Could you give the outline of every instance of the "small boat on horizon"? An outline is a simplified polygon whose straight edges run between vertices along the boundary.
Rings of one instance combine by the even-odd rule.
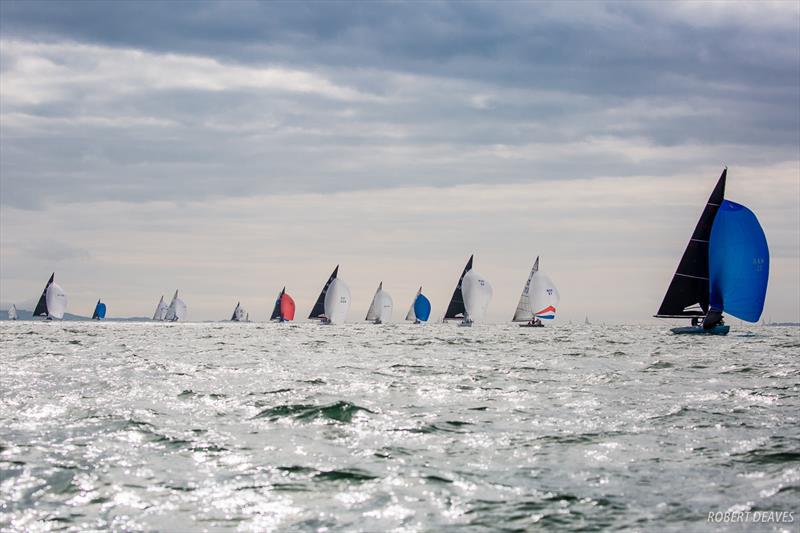
[[[381,281],[377,289],[367,313],[365,320],[378,324],[388,323],[390,321],[393,308],[393,301],[391,297],[387,292],[383,290]]]
[[[237,302],[236,306],[229,321],[244,322],[249,321],[248,319],[249,315],[246,311],[241,305],[240,302]]]
[[[37,317],[44,316],[47,320],[58,319],[62,319],[66,310],[67,304],[67,298],[65,292],[59,285],[54,282],[54,272],[53,272],[46,285],[31,317]]]
[[[431,312],[431,305],[429,300],[426,296],[422,294],[422,287],[421,285],[413,301],[405,318],[406,321],[413,321],[414,324],[419,324],[428,320]]]
[[[294,320],[295,312],[295,302],[286,292],[286,287],[284,286],[277,299],[270,319],[272,321],[285,322]]]
[[[183,320],[187,314],[188,308],[185,302],[178,297],[178,290],[176,290],[172,300],[167,309],[163,320],[173,322]]]
[[[539,270],[539,259],[538,255],[521,294],[512,322],[525,322],[519,327],[544,327],[542,320],[553,320],[560,297],[557,289],[550,278]]]
[[[674,334],[703,334],[726,335],[731,328],[724,323],[723,312],[749,322],[757,322],[762,314],[769,276],[769,251],[765,235],[755,215],[746,206],[724,199],[727,171],[725,167],[703,211],[655,318],[691,318],[691,326],[672,328]]]
[[[107,309],[106,304],[101,302],[101,299],[98,299],[94,310],[91,319],[94,320],[102,320],[105,318]]]
[[[13,305],[8,309],[8,319],[11,320],[16,320],[18,319],[18,315],[17,310],[15,304],[11,304]]]

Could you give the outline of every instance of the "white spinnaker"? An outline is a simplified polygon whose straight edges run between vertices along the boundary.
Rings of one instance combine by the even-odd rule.
[[[186,317],[187,310],[187,306],[178,296],[178,291],[177,289],[168,308],[165,316],[165,320],[170,321],[176,321],[181,320]]]
[[[336,324],[344,322],[351,303],[351,295],[349,287],[339,278],[335,278],[329,286],[324,299],[324,312],[330,323]]]
[[[404,320],[411,321],[416,321],[417,318],[414,309],[415,304],[418,297],[421,293],[422,287],[420,287],[411,304],[408,312]]]
[[[8,319],[11,320],[16,320],[18,316],[17,315],[17,310],[15,306],[15,304],[12,304],[11,308],[9,308],[8,313]]]
[[[366,320],[373,321],[377,320],[384,324],[391,319],[393,305],[393,301],[390,295],[382,289],[382,283],[381,283],[374,296],[367,314]]]
[[[530,303],[530,296],[531,282],[534,275],[538,269],[538,257],[530,273],[524,288],[521,294],[519,302],[513,318],[513,322],[526,322],[532,320],[534,311],[532,309]]]
[[[487,280],[473,270],[469,270],[462,280],[462,291],[467,317],[471,320],[477,322],[481,321],[485,318],[489,303],[493,293],[492,287]]]
[[[62,319],[66,310],[67,304],[67,298],[62,288],[56,283],[49,284],[46,294],[46,299],[48,314],[49,317],[58,319]]]
[[[545,311],[550,307],[554,308],[558,305],[560,297],[557,289],[550,278],[542,272],[536,272],[533,277],[531,284],[531,291],[530,302],[532,313],[541,313],[540,318],[548,318],[549,315],[555,316],[555,310]]]
[[[162,321],[165,319],[168,307],[164,301],[163,295],[162,295],[154,313],[153,320],[158,321]]]
[[[245,321],[247,313],[245,309],[240,306],[239,307],[237,313],[237,320],[240,321]]]

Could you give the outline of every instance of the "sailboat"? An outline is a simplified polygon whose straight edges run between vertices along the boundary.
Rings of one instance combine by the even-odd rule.
[[[67,306],[67,298],[62,288],[54,282],[54,272],[49,279],[45,287],[33,313],[33,317],[45,316],[48,320],[57,319],[63,319],[64,314]]]
[[[422,294],[422,287],[420,287],[405,318],[408,321],[413,321],[414,324],[420,324],[421,322],[425,322],[429,319],[431,311],[431,305],[429,300],[426,296]]]
[[[11,304],[13,305],[8,309],[8,319],[11,320],[17,320],[18,318],[17,310],[15,304]]]
[[[462,288],[462,283],[465,276],[472,268],[474,255],[471,255],[458,281],[444,316],[443,322],[450,320],[463,320],[465,316],[465,309]]]
[[[239,301],[237,303],[230,320],[233,321],[242,322],[247,321],[247,313],[245,309],[241,306]]]
[[[351,300],[350,290],[344,282],[338,279],[338,273],[339,265],[337,265],[324,286],[310,314],[308,319],[317,319],[326,324],[331,324],[343,322],[349,309]]]
[[[295,310],[295,302],[286,292],[286,288],[285,286],[279,294],[274,307],[270,320],[282,322],[290,321],[294,320]]]
[[[585,315],[585,320],[584,324],[587,325],[591,325],[591,324],[588,318],[588,315],[589,314]]]
[[[521,294],[512,322],[526,322],[520,327],[543,327],[542,320],[551,320],[555,318],[556,306],[559,301],[559,292],[547,275],[539,271],[539,257],[537,257]]]
[[[98,299],[93,314],[91,318],[94,320],[101,320],[105,318],[107,309],[106,304],[102,303],[100,299]]]
[[[178,297],[178,290],[176,290],[172,300],[165,314],[164,320],[172,322],[182,320],[185,318],[188,308],[184,301]]]
[[[724,322],[723,312],[749,322],[757,322],[763,310],[769,274],[769,251],[765,235],[755,215],[746,206],[724,199],[727,171],[725,167],[704,209],[671,282],[656,316],[660,318],[691,318],[692,326],[670,329],[675,334],[707,334],[726,335],[730,329]]]
[[[382,289],[382,282],[380,282],[372,301],[365,318],[366,321],[371,321],[376,324],[386,323],[390,321],[393,307],[393,301],[390,295]]]
[[[164,301],[164,297],[162,295],[154,313],[152,320],[157,321],[164,321],[165,319],[168,307]]]

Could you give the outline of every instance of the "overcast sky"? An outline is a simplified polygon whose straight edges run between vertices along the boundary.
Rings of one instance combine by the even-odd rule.
[[[432,299],[433,317],[440,318],[468,256],[475,252],[475,267],[496,289],[489,313],[491,321],[509,321],[535,256],[561,291],[560,317],[567,320],[646,321],[657,309],[706,200],[725,164],[729,166],[727,198],[748,205],[762,221],[772,252],[766,319],[800,321],[800,4],[796,2],[412,2],[18,2],[3,0],[0,6],[0,306],[32,307],[51,271],[70,297],[69,312],[89,315],[98,296],[108,303],[109,316],[151,315],[159,297],[180,288],[192,320],[227,319],[239,299],[253,319],[264,320],[284,284],[305,318],[334,265],[354,292],[349,321],[363,318],[379,280],[395,299],[395,321],[403,317],[419,284]]]

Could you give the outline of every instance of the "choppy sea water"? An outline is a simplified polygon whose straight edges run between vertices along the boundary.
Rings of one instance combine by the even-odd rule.
[[[0,527],[4,530],[228,531],[311,530],[409,531],[498,530],[797,531],[800,516],[800,329],[735,326],[728,337],[672,336],[665,326],[558,326],[532,329],[513,326],[397,325],[160,324],[4,322],[0,326]],[[793,524],[708,524],[709,511],[793,511]]]

